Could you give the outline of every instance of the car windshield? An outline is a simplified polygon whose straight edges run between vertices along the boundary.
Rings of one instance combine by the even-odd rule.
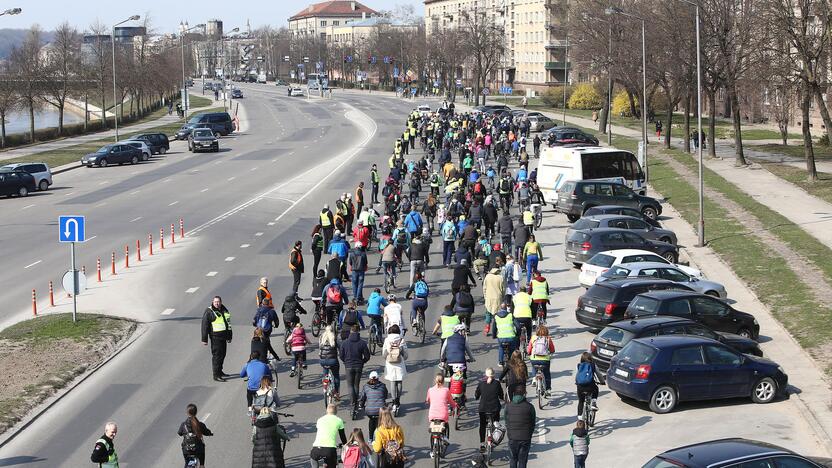
[[[590,265],[608,268],[612,266],[615,260],[615,257],[607,254],[599,253],[590,258],[586,263]]]
[[[589,288],[585,294],[586,296],[591,297],[600,301],[610,302],[615,298],[616,289],[608,287],[602,284],[595,284]]]
[[[680,465],[676,463],[657,457],[655,457],[641,468],[679,468]]]
[[[212,136],[212,134],[210,130],[198,130],[194,132],[194,136],[197,137],[208,137]]]
[[[110,151],[111,147],[110,145],[106,145],[97,150],[96,153],[106,153]]]
[[[630,273],[629,269],[620,266],[616,266],[611,268],[605,272],[601,276],[608,278],[619,278],[628,277]]]
[[[653,348],[637,341],[630,341],[618,354],[619,361],[625,361],[631,364],[636,365],[646,364],[651,362],[655,356],[657,351]]]
[[[589,229],[596,228],[600,225],[600,221],[584,218],[582,218],[575,222],[572,228],[576,230]]]
[[[655,315],[657,312],[660,304],[658,300],[644,296],[636,296],[630,304],[627,311],[631,316]]]
[[[623,346],[629,342],[634,336],[632,332],[615,327],[607,327],[598,334],[598,339],[619,346]]]

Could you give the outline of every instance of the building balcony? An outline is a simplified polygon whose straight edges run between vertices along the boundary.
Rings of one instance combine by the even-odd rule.
[[[568,42],[567,40],[555,39],[549,39],[545,44],[545,48],[547,49],[564,48],[568,46]]]
[[[545,64],[544,68],[547,70],[562,70],[567,69],[572,67],[569,63],[557,61],[553,61],[551,62],[545,62]]]

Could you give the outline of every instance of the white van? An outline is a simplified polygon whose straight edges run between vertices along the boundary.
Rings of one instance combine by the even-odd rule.
[[[635,156],[630,152],[618,149],[592,146],[582,147],[553,147],[543,146],[538,164],[537,181],[546,201],[556,203],[558,198],[557,189],[565,182],[571,180],[602,179],[623,178],[626,185],[642,195],[646,193],[645,179],[642,169]]]

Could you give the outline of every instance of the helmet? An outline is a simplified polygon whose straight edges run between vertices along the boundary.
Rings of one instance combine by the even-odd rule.
[[[463,372],[465,369],[465,365],[461,363],[456,363],[451,365],[452,370],[454,373],[459,372]]]
[[[458,324],[454,326],[453,331],[455,333],[463,333],[467,330],[465,325],[463,324]]]
[[[396,295],[391,293],[391,294],[388,295],[387,299],[393,301],[391,300],[396,300]]]

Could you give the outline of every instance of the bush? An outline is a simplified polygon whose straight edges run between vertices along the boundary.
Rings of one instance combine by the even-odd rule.
[[[550,107],[561,108],[563,107],[563,94],[564,88],[561,86],[549,87],[545,92],[540,95],[540,98],[544,104]],[[566,99],[568,103],[573,91],[573,87],[567,85],[566,90]]]
[[[826,146],[826,147],[830,146],[829,136],[828,133],[824,133],[819,139],[817,143],[822,146]]]
[[[629,96],[626,91],[621,91],[616,94],[613,100],[612,107],[613,115],[618,116],[622,116],[631,117],[632,115],[630,105]],[[634,101],[637,107],[638,105],[638,99],[634,95]]]
[[[572,109],[597,109],[603,107],[603,99],[591,83],[582,83],[577,85],[568,100],[568,107]]]

